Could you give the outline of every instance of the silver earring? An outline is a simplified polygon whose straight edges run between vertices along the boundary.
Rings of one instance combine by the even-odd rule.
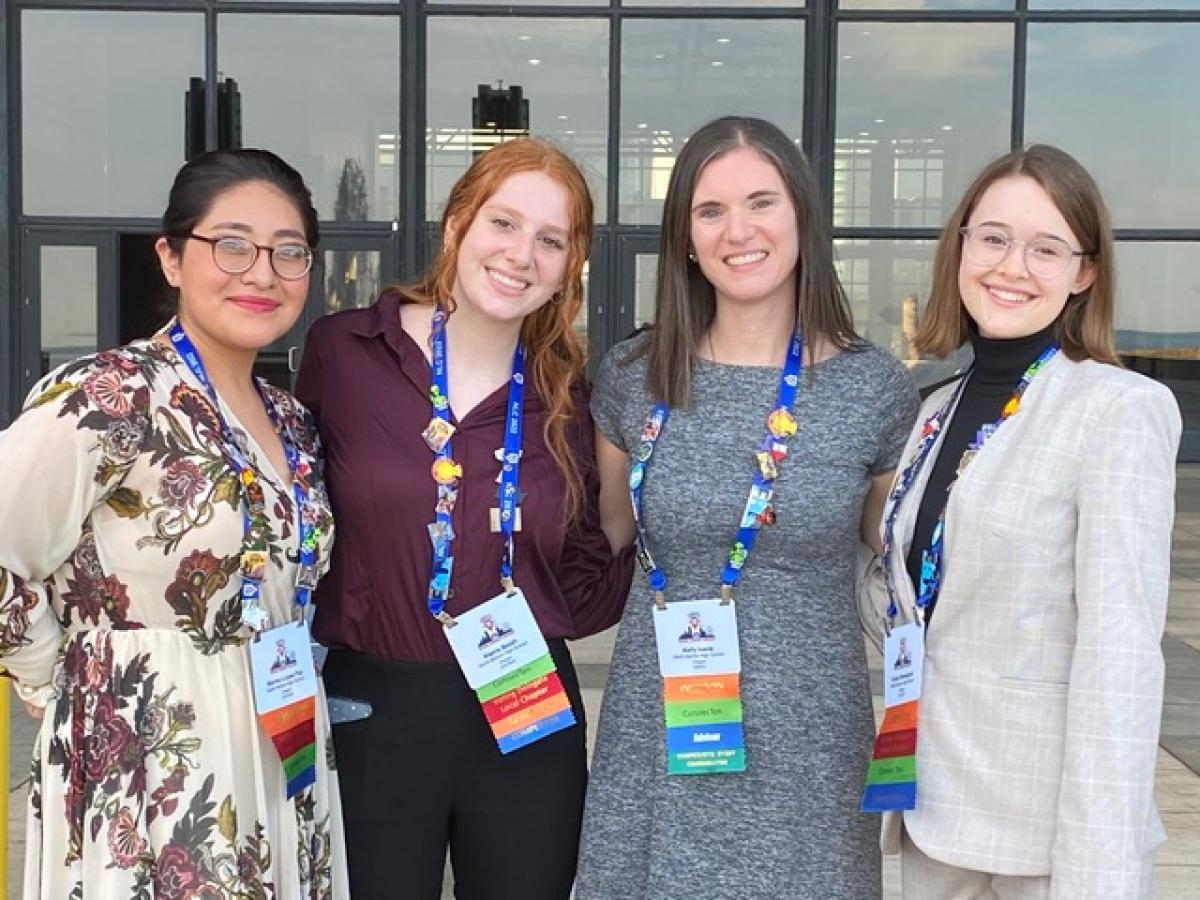
[[[691,262],[695,263],[697,260],[695,253],[689,250],[687,257]]]

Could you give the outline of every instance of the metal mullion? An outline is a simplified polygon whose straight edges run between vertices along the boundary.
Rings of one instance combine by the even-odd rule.
[[[1151,11],[1125,10],[1059,10],[1029,11],[1026,15],[1030,22],[1073,23],[1109,23],[1200,22],[1200,10],[1155,10]]]
[[[1200,242],[1200,228],[1116,228],[1114,232],[1114,239],[1119,242],[1158,242],[1177,243]]]
[[[217,149],[219,127],[218,122],[218,104],[217,99],[219,72],[218,57],[218,13],[214,2],[205,9],[205,70],[204,74],[205,86],[204,98],[205,108],[205,149],[209,151]],[[185,146],[185,155],[188,150]]]
[[[1015,149],[1022,148],[1024,141],[1025,98],[1026,92],[1028,25],[1027,12],[1028,0],[1016,0],[1016,18],[1014,28],[1014,46],[1011,111],[1010,130],[1010,148]]]
[[[824,196],[826,213],[832,222],[835,155],[836,120],[838,20],[836,14],[836,0],[813,0],[815,10],[806,25],[806,51],[804,65],[803,147],[812,165],[820,190]]]
[[[916,9],[838,10],[837,21],[895,22],[1012,22],[1018,18],[1018,7],[1009,10],[936,10]],[[1153,22],[1200,21],[1200,10],[1029,10],[1023,14],[1031,22]]]
[[[161,220],[154,217],[118,217],[22,216],[17,219],[20,226],[31,233],[54,232],[68,232],[66,233],[109,230],[121,230],[129,228],[142,228],[155,229],[161,227]]]
[[[444,5],[428,6],[429,15],[446,16],[483,16],[511,18],[537,18],[548,17],[593,18],[614,17],[628,19],[640,18],[659,19],[799,19],[810,17],[808,8],[755,8],[751,9],[692,7],[662,8],[634,8],[599,5],[589,6],[534,6]]]
[[[397,275],[406,280],[416,280],[425,264],[425,246],[426,205],[425,188],[427,102],[427,4],[422,0],[406,0],[401,20],[400,103],[400,151],[402,200],[396,221],[400,223],[401,232],[398,243]]]
[[[609,96],[607,150],[606,221],[603,265],[605,270],[602,283],[598,286],[603,288],[604,296],[600,297],[600,292],[589,288],[589,315],[595,312],[599,319],[599,342],[592,339],[592,325],[589,317],[589,348],[597,358],[616,341],[617,319],[615,312],[618,295],[622,292],[620,240],[616,227],[619,223],[620,193],[620,136],[623,54],[623,19],[616,11],[617,0],[613,0],[609,25]]]
[[[12,239],[15,230],[13,219],[19,192],[15,184],[17,149],[15,145],[18,129],[14,127],[17,53],[16,46],[18,35],[14,21],[20,13],[11,12],[8,4],[0,6],[0,49],[4,50],[6,65],[0,66],[0,131],[5,137],[0,149],[0,264],[5,270],[0,279],[0,327],[4,328],[0,342],[0,426],[6,425],[15,411],[17,399],[12,376],[17,360],[19,327],[18,306],[12,301],[20,293],[16,275],[20,270],[17,254],[17,242]]]

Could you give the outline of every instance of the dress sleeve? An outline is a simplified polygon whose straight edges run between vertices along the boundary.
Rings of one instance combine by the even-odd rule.
[[[886,364],[880,372],[879,395],[882,401],[879,411],[878,447],[877,454],[869,470],[871,475],[878,475],[895,469],[900,463],[902,452],[915,422],[920,406],[920,397],[914,381],[906,366],[883,351],[878,351],[886,357]]]
[[[50,681],[62,634],[58,620],[50,604],[50,577],[71,557],[93,510],[114,496],[145,442],[149,390],[136,365],[118,351],[71,363],[42,380],[32,391],[20,415],[7,430],[0,432],[0,458],[5,460],[5,477],[0,480],[0,520],[6,523],[0,543],[0,664],[16,679],[27,699]]]
[[[599,432],[615,446],[625,452],[629,451],[622,427],[622,414],[633,397],[641,394],[631,367],[624,362],[630,351],[629,342],[623,342],[610,349],[601,362],[594,380],[591,399],[591,415]]]
[[[581,638],[605,630],[620,621],[632,579],[635,548],[631,545],[615,555],[599,525],[599,479],[594,460],[594,427],[586,406],[581,404],[572,436],[573,449],[580,463],[584,482],[584,498],[579,520],[568,528],[560,559],[559,586],[574,626],[572,638]]]
[[[1165,666],[1161,651],[1170,573],[1170,547],[1174,509],[1175,457],[1182,429],[1178,408],[1167,388],[1143,378],[1140,384],[1117,395],[1092,421],[1083,451],[1077,491],[1078,524],[1075,559],[1076,642],[1068,683],[1064,761],[1057,811],[1057,828],[1052,854],[1052,887],[1055,900],[1094,900],[1111,897],[1140,897],[1155,826],[1153,790]]]

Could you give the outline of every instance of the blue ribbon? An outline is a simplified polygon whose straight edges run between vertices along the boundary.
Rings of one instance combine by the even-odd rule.
[[[297,510],[299,544],[295,602],[301,609],[307,605],[316,582],[316,562],[317,532],[315,525],[315,511],[311,509],[311,496],[306,480],[300,473],[301,456],[299,450],[290,439],[281,417],[270,398],[256,379],[251,379],[281,440],[291,478],[293,494]],[[201,357],[179,322],[174,319],[169,329],[169,337],[192,374],[207,391],[220,426],[224,453],[237,474],[243,500],[243,553],[247,548],[252,527],[251,503],[242,476],[251,466],[234,439],[233,433],[222,412],[217,393],[208,376]],[[248,576],[243,570],[240,593],[244,622],[256,631],[264,627],[264,615],[261,606],[261,580]]]
[[[497,492],[500,532],[505,543],[500,569],[501,582],[508,591],[513,589],[514,532],[519,498],[519,463],[521,454],[524,390],[525,349],[519,341],[514,353],[507,405],[507,416]],[[432,566],[427,602],[429,613],[445,623],[451,618],[445,612],[453,564],[452,546],[454,535],[451,522],[458,489],[458,478],[452,483],[437,483],[438,498],[431,535],[433,545]],[[430,394],[433,417],[450,425],[445,327],[447,315],[440,303],[432,313],[430,338],[432,379]],[[436,452],[436,460],[453,464],[449,437]]]
[[[780,463],[787,453],[787,433],[775,433],[769,426],[759,448],[760,455],[765,454],[773,461],[770,468],[761,465],[755,474],[744,513],[721,575],[723,599],[730,597],[753,548],[762,523],[759,514],[766,514],[772,509],[773,486],[778,474],[775,470],[776,460]],[[653,406],[643,427],[641,441],[632,453],[629,474],[629,486],[635,524],[639,562],[658,603],[664,602],[667,583],[666,573],[656,564],[648,549],[648,537],[642,513],[642,496],[649,464],[670,411],[666,404],[659,403]],[[802,367],[802,338],[798,324],[790,339],[788,354],[781,372],[776,403],[768,420],[769,424],[781,413],[792,423],[791,410],[794,403]]]
[[[921,438],[910,461],[902,471],[885,510],[883,542],[883,568],[889,599],[887,614],[889,623],[894,622],[898,612],[891,562],[895,545],[894,530],[900,505],[910,490],[936,443],[952,411],[956,406],[970,376],[969,370],[952,395],[923,425]],[[922,553],[916,600],[919,620],[923,619],[924,611],[935,602],[941,587],[943,572],[943,544],[946,514],[950,493],[969,460],[980,451],[1008,417],[1003,412],[994,423],[983,425],[969,444],[957,473],[947,489],[946,497],[933,530],[929,546]],[[1058,351],[1058,346],[1053,344],[1044,350],[1024,372],[1011,398],[1005,403],[1005,407],[1015,399],[1019,401],[1038,372]]]

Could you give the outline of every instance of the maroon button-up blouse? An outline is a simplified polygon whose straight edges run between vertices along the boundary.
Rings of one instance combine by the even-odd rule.
[[[432,374],[424,353],[401,326],[398,296],[388,293],[371,308],[341,312],[319,320],[309,331],[295,394],[316,416],[326,455],[325,475],[338,528],[329,573],[318,586],[314,633],[320,643],[397,661],[453,661],[453,656],[439,623],[429,614],[426,603],[432,548],[427,527],[434,519],[436,488],[429,468],[435,457],[421,436],[432,415],[428,394]],[[563,521],[564,481],[542,437],[545,409],[535,389],[526,391],[520,476],[522,529],[515,534],[514,575],[546,637],[577,638],[603,630],[619,620],[631,581],[633,547],[614,556],[599,525],[593,430],[584,386],[575,391],[575,418],[568,431],[570,445],[585,477],[585,506],[579,524],[567,528]],[[453,515],[454,540],[451,594],[445,609],[456,616],[498,594],[502,538],[490,530],[490,509],[496,506],[497,448],[502,445],[508,387],[504,385],[457,422],[451,451],[464,470]]]

